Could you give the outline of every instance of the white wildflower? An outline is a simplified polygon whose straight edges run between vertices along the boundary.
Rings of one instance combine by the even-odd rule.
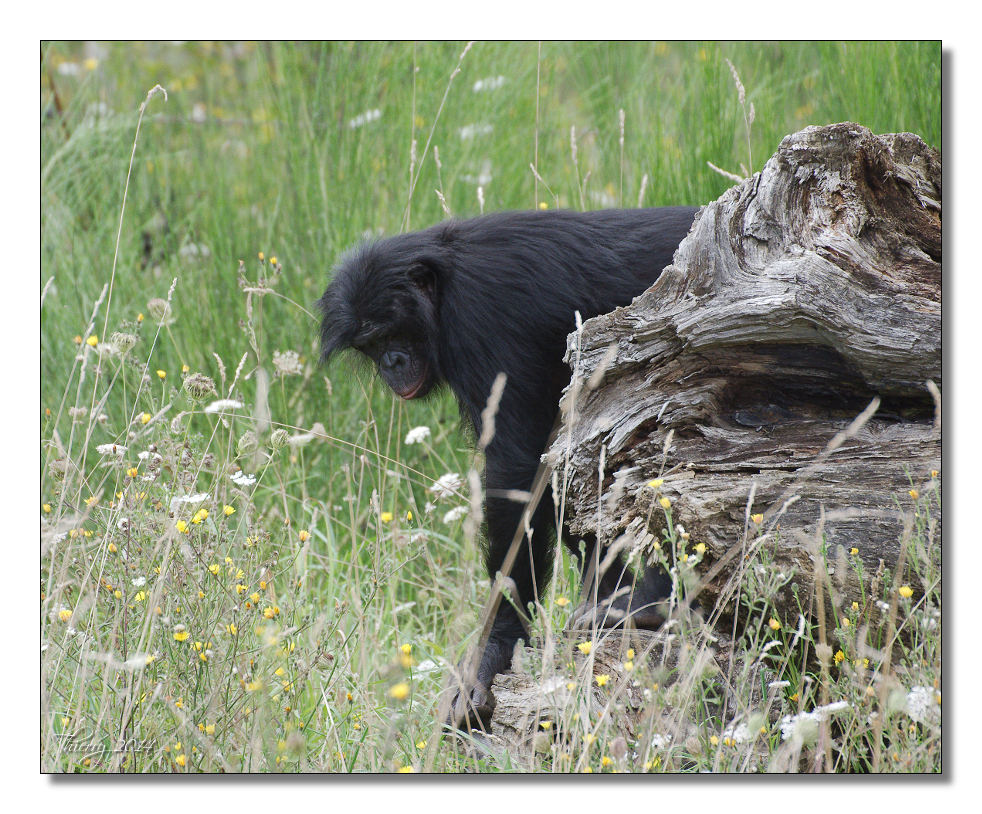
[[[454,495],[463,485],[464,481],[462,477],[459,473],[451,472],[443,475],[428,489],[437,499]]]
[[[374,110],[367,111],[357,116],[349,121],[349,128],[355,129],[371,122],[375,121],[381,117],[381,113],[380,109],[372,109]]]
[[[246,473],[240,470],[231,476],[231,480],[237,485],[242,486],[249,486],[255,484],[256,480],[255,475]]]
[[[907,695],[906,700],[908,713],[913,720],[923,722],[936,721],[940,714],[940,710],[938,706],[938,700],[941,694],[932,688],[923,686],[914,686]]]
[[[291,350],[280,352],[274,350],[273,357],[273,364],[277,371],[281,375],[298,375],[302,373],[302,368],[298,352]]]
[[[183,496],[179,496],[171,499],[169,506],[170,510],[175,511],[181,504],[195,504],[200,503],[211,496],[207,493],[198,493],[193,495]]]
[[[507,81],[505,76],[499,75],[495,77],[489,77],[482,79],[476,81],[472,88],[472,92],[492,91],[500,88]]]
[[[472,139],[476,136],[481,136],[490,134],[493,130],[492,124],[469,124],[458,129],[461,140],[468,140]]]
[[[204,409],[204,413],[222,413],[244,408],[244,403],[231,399],[219,399],[207,405]]]
[[[800,714],[786,716],[780,721],[782,740],[787,740],[792,737],[796,737],[802,740],[813,739],[817,732],[817,726],[821,718],[818,714],[811,712],[804,712]]]
[[[452,509],[445,513],[443,520],[444,524],[449,525],[464,517],[467,513],[467,508],[464,506],[459,506]]]
[[[663,749],[669,747],[671,740],[671,735],[656,734],[651,735],[650,745],[656,749]]]
[[[134,587],[139,588],[143,587],[146,583],[146,578],[141,576],[133,579],[132,578],[131,582]]]
[[[818,723],[830,714],[851,707],[847,701],[841,701],[818,707],[814,711],[793,715],[785,716],[781,721],[782,740],[787,740],[792,737],[804,741],[812,741],[817,735],[817,729]]]
[[[407,434],[404,442],[409,445],[420,443],[431,435],[429,427],[423,425],[412,428]]]
[[[117,444],[101,444],[96,447],[96,450],[99,454],[121,458],[126,451],[128,447]]]
[[[751,740],[751,735],[749,727],[747,723],[743,722],[735,725],[731,724],[724,730],[723,735],[724,739],[728,738],[739,744],[747,742]]]

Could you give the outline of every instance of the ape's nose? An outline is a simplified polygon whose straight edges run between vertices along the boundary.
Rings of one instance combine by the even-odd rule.
[[[404,371],[410,363],[410,358],[408,354],[399,350],[388,350],[381,355],[379,362],[379,367],[393,373],[398,374]]]

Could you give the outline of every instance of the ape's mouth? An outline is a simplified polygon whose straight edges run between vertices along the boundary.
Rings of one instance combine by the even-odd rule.
[[[411,400],[425,396],[429,392],[430,384],[429,368],[427,364],[422,371],[415,385],[411,385],[411,388],[403,391],[396,391],[397,395],[406,400]]]

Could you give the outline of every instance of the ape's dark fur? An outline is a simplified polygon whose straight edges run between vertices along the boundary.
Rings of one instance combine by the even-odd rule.
[[[319,304],[323,310],[322,349],[325,361],[342,348],[355,348],[374,362],[381,376],[396,394],[407,399],[423,397],[435,386],[448,385],[456,396],[463,416],[480,435],[482,413],[497,374],[504,371],[508,380],[497,412],[494,438],[486,450],[487,569],[492,579],[500,568],[523,512],[524,504],[496,496],[502,490],[529,490],[557,414],[560,395],[572,375],[564,359],[567,337],[574,329],[577,310],[584,320],[627,304],[653,283],[687,233],[697,210],[688,206],[579,213],[560,211],[501,213],[464,221],[448,221],[423,231],[391,237],[362,246],[343,258]],[[546,497],[531,516],[532,542],[524,541],[511,574],[518,590],[517,604],[525,609],[547,583],[552,559],[553,500]],[[495,675],[508,667],[516,640],[528,636],[514,608],[502,601],[468,699],[485,723],[494,707],[489,688]],[[660,624],[659,615],[641,608],[667,596],[667,578],[661,574],[644,574],[632,598],[620,604],[644,624]],[[608,596],[622,580],[622,567],[603,575],[598,588],[601,597]],[[577,555],[580,548],[564,534],[564,540]]]

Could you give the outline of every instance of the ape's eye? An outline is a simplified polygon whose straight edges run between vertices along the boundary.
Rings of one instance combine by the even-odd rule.
[[[433,298],[435,294],[437,281],[436,276],[432,268],[424,264],[422,264],[412,270],[410,276],[412,285],[428,297]]]

